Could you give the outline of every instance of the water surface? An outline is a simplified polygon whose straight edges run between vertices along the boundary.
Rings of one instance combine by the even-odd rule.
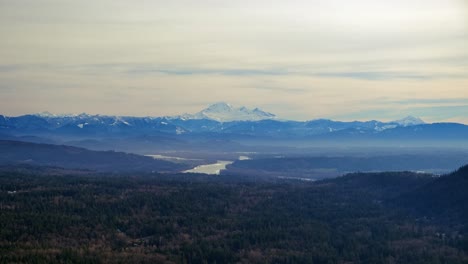
[[[233,161],[217,161],[217,163],[205,165],[201,165],[189,170],[184,171],[184,173],[199,173],[210,174],[219,175],[221,170],[227,169],[226,168],[226,166],[233,163]]]

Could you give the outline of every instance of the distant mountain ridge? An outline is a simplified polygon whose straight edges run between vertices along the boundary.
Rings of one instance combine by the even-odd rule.
[[[15,117],[11,117],[0,115],[0,128],[11,128],[17,126],[24,127],[28,126],[37,128],[41,126],[48,127],[54,129],[71,125],[81,129],[98,125],[105,125],[115,127],[139,127],[144,123],[154,129],[165,131],[161,126],[168,126],[172,129],[178,130],[179,134],[190,131],[180,127],[174,127],[170,125],[178,124],[182,121],[195,120],[191,123],[207,120],[214,121],[215,126],[219,123],[250,122],[273,120],[279,123],[290,123],[303,124],[309,128],[315,126],[319,127],[328,126],[328,132],[333,132],[353,127],[361,129],[367,129],[372,128],[377,131],[381,131],[398,127],[406,127],[427,124],[421,118],[410,116],[398,120],[387,122],[378,121],[374,120],[370,121],[354,121],[348,122],[336,121],[328,119],[318,119],[307,121],[279,120],[276,115],[262,110],[258,108],[250,109],[244,106],[236,107],[230,104],[223,102],[217,102],[194,114],[185,114],[177,116],[145,117],[94,115],[84,113],[78,114],[53,114],[49,112],[43,112],[35,114],[31,114]],[[16,121],[20,119],[27,119],[28,125]],[[209,125],[213,125],[212,121]]]
[[[228,120],[237,118],[232,117],[244,109],[232,109],[232,115],[211,111],[203,111],[193,115],[186,115],[175,117],[135,117],[80,114],[76,115],[27,115],[16,117],[8,117],[0,115],[0,132],[29,133],[51,132],[62,134],[85,134],[91,131],[97,135],[104,134],[150,134],[156,132],[181,135],[181,134],[207,132],[237,134],[257,135],[261,136],[286,134],[297,136],[305,136],[349,132],[353,134],[352,130],[356,131],[361,134],[370,132],[374,133],[401,127],[408,127],[417,126],[421,123],[402,122],[360,121],[346,122],[323,119],[302,122],[298,121],[278,120],[274,115],[255,109],[251,111],[245,111],[244,116],[247,120]]]

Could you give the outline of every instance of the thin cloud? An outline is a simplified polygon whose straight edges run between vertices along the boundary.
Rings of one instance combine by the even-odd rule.
[[[392,100],[386,101],[383,103],[392,104],[410,105],[415,104],[427,104],[429,105],[434,104],[438,105],[443,104],[453,104],[457,105],[464,104],[468,105],[468,98],[442,98],[440,99],[414,99],[396,100]]]
[[[134,68],[127,71],[128,74],[152,74],[157,73],[171,75],[216,75],[239,76],[251,76],[274,75],[285,75],[289,73],[284,70],[253,69],[216,69],[189,68],[180,68],[166,69],[147,67],[143,68]]]
[[[402,79],[409,79],[422,80],[434,78],[434,75],[426,75],[414,73],[392,72],[382,72],[374,71],[376,72],[368,71],[366,72],[334,72],[320,73],[316,75],[324,77],[351,78],[353,79],[376,80],[381,80]]]
[[[294,93],[303,93],[307,92],[307,89],[303,88],[285,87],[266,86],[255,86],[255,89],[262,90],[270,91],[275,92]]]

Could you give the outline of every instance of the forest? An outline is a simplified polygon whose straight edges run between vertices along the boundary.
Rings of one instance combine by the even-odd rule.
[[[235,177],[227,175],[215,176],[188,174],[118,174],[69,171],[54,168],[46,169],[8,167],[0,170],[0,263],[321,263],[325,264],[346,263],[448,263],[453,264],[468,263],[468,231],[466,214],[452,215],[466,207],[465,191],[468,168],[463,168],[453,174],[437,178],[431,175],[406,172],[368,173],[356,173],[333,179],[315,182],[259,177]],[[442,206],[432,215],[429,209],[446,186],[459,196],[443,196],[448,205],[451,199],[457,199],[456,208],[449,210]],[[423,191],[427,188],[433,193],[427,204],[420,200],[430,197]],[[456,180],[456,186],[448,185],[452,178]]]

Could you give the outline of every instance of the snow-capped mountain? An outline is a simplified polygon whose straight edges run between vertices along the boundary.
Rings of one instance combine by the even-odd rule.
[[[275,115],[264,111],[258,108],[253,109],[249,109],[245,107],[235,107],[229,104],[223,102],[219,102],[211,105],[205,109],[193,115],[187,114],[183,116],[186,119],[209,119],[214,120],[219,122],[242,121],[256,121],[270,119],[274,119],[277,117]]]
[[[422,119],[412,116],[408,116],[402,119],[393,121],[392,123],[396,123],[403,127],[419,125],[426,124]]]

